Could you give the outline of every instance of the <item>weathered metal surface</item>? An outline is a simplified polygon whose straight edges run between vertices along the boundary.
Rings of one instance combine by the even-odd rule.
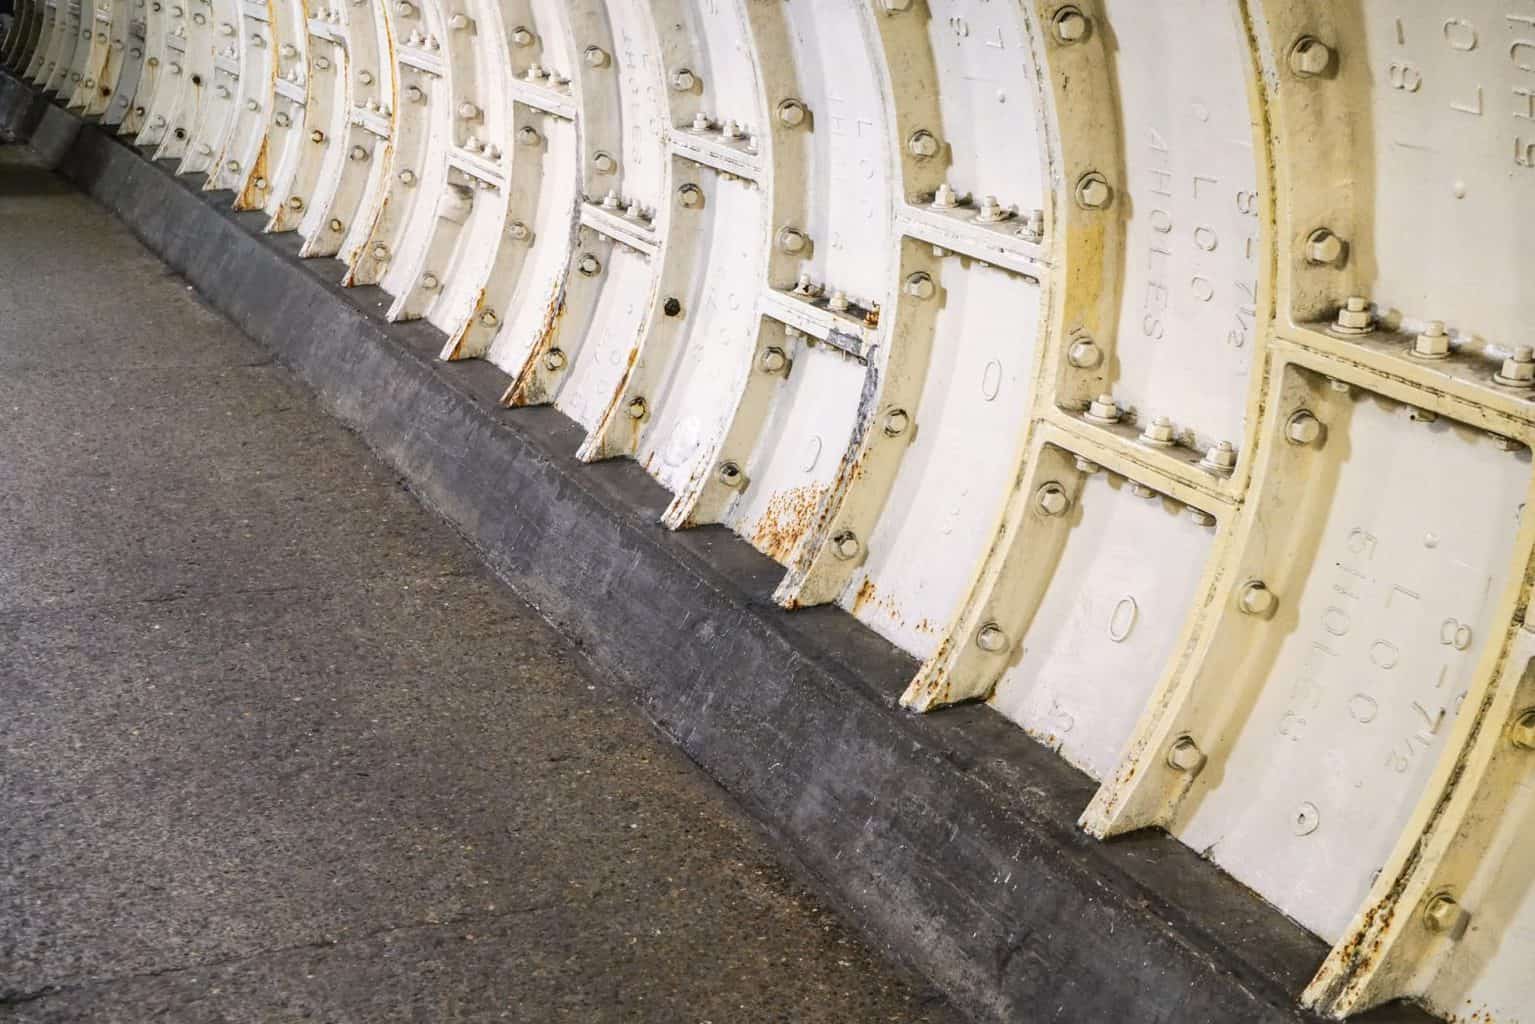
[[[1334,1016],[1405,997],[1455,1019],[1532,1020],[1520,985],[1535,947],[1528,748],[1535,743],[1529,633],[1535,290],[1526,286],[1535,218],[1535,2],[1462,0],[1408,6],[1380,0],[836,0],[366,0],[326,9],[284,0],[23,0],[0,53],[9,67],[269,215],[269,231],[298,231],[304,255],[343,259],[347,284],[381,284],[392,320],[424,318],[447,334],[444,359],[485,359],[504,372],[507,405],[552,404],[586,431],[581,459],[633,458],[672,493],[667,527],[724,523],[786,569],[775,599],[786,608],[835,603],[922,661],[904,700],[919,711],[981,698],[1101,783],[1081,822],[1099,838],[1159,826],[1200,851],[1335,947],[1304,998]]]

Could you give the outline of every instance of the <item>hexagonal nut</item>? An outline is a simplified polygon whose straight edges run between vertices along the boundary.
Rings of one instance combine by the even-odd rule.
[[[583,52],[583,59],[587,66],[595,69],[605,67],[609,64],[610,58],[607,52],[599,46],[592,45],[585,48]]]
[[[1307,263],[1316,266],[1341,266],[1345,259],[1347,248],[1343,240],[1327,228],[1316,228],[1307,238],[1305,246],[1305,258]]]
[[[1084,414],[1085,418],[1090,421],[1102,424],[1117,423],[1121,417],[1121,410],[1112,395],[1105,393],[1092,400]]]
[[[550,372],[557,372],[563,369],[568,363],[567,357],[561,349],[552,348],[542,357],[542,363],[545,369]]]
[[[833,536],[831,540],[832,553],[840,560],[851,560],[858,557],[862,550],[862,544],[851,530],[842,530]]]
[[[704,201],[704,194],[701,188],[695,184],[684,184],[678,188],[678,201],[684,208],[693,209],[701,207]]]
[[[1511,387],[1524,388],[1535,387],[1535,350],[1530,346],[1517,346],[1511,356],[1503,360],[1500,370],[1494,378],[1497,383]]]
[[[805,233],[796,228],[787,226],[778,231],[777,242],[780,250],[786,254],[796,255],[805,251],[809,244],[809,238]]]
[[[694,90],[697,84],[697,76],[689,68],[678,68],[671,76],[670,83],[673,90],[680,92],[690,92]]]
[[[882,432],[888,437],[898,437],[904,434],[909,430],[911,423],[911,416],[905,409],[896,408],[886,412],[882,424]]]

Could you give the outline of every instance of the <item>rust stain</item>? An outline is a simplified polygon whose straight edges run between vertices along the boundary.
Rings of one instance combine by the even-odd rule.
[[[852,607],[852,612],[856,617],[867,604],[876,597],[876,588],[871,578],[866,577],[860,586],[855,596]]]
[[[469,317],[458,328],[452,340],[453,344],[446,358],[450,361],[459,360],[465,358],[464,353],[465,342],[473,324],[474,324],[484,308],[486,297],[486,288],[481,287],[476,294]]]
[[[268,175],[268,140],[264,137],[250,173],[246,176],[244,188],[236,197],[233,208],[237,210],[255,210],[263,208],[265,203],[265,193],[256,188],[254,183],[259,179],[265,179]]]
[[[566,310],[565,291],[562,285],[547,306],[539,336],[518,374],[502,396],[502,403],[511,407],[545,404],[551,400],[550,373],[544,366],[542,357],[553,348],[559,333],[559,324]],[[571,369],[568,365],[558,372],[565,373]]]
[[[782,564],[786,562],[800,539],[808,529],[826,491],[825,484],[812,484],[788,489],[774,494],[752,531],[750,541],[759,551]]]

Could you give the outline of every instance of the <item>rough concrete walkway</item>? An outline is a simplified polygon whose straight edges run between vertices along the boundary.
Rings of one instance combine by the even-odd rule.
[[[0,148],[0,1021],[714,1021],[957,1021],[932,993],[865,945],[797,879],[729,800],[584,667],[565,639],[480,569],[471,551],[350,434],[326,417],[289,372],[206,308],[110,217],[9,146]]]

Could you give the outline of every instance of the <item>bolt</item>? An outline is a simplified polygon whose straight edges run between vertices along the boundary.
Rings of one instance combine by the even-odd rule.
[[[1171,768],[1189,775],[1197,774],[1205,765],[1207,758],[1190,736],[1185,735],[1174,740],[1167,753],[1166,762]]]
[[[1001,206],[996,197],[992,195],[987,195],[982,198],[976,217],[978,223],[996,223],[1004,221],[1012,216],[1012,211]]]
[[[526,47],[532,44],[534,39],[533,35],[526,27],[518,26],[513,29],[510,37],[513,44],[518,47]]]
[[[417,178],[413,171],[406,169],[398,173],[398,179],[404,186],[411,186],[416,182]]]
[[[420,104],[426,102],[427,98],[427,93],[422,87],[413,84],[406,87],[405,92],[406,97],[409,102]]]
[[[1148,485],[1140,482],[1131,482],[1130,487],[1130,492],[1135,496],[1145,499],[1154,499],[1159,497],[1159,493],[1155,489]]]
[[[931,132],[924,129],[920,129],[912,133],[907,140],[907,149],[912,156],[918,159],[926,159],[937,155],[941,147],[939,141]]]
[[[577,269],[583,275],[589,277],[596,276],[602,269],[601,261],[594,254],[586,253],[581,256],[577,263]]]
[[[1083,369],[1090,369],[1095,368],[1101,364],[1103,355],[1101,348],[1091,339],[1081,339],[1074,342],[1070,347],[1068,353],[1068,361],[1072,366]]]
[[[553,348],[544,354],[542,361],[544,368],[550,372],[557,372],[563,369],[567,364],[567,358],[561,349]]]
[[[903,409],[897,408],[890,410],[885,414],[882,425],[882,431],[885,436],[894,438],[903,435],[910,428],[911,420],[909,413]]]
[[[702,133],[710,131],[712,127],[712,121],[707,113],[700,111],[695,113],[690,126],[690,130],[697,133]]]
[[[499,323],[499,316],[492,310],[483,310],[477,319],[481,325],[488,328],[495,328]]]
[[[790,255],[798,254],[804,251],[809,243],[808,237],[801,231],[793,227],[783,227],[778,234],[778,245],[781,251]]]
[[[1102,209],[1108,205],[1112,197],[1112,191],[1105,176],[1093,170],[1081,176],[1078,180],[1075,192],[1077,203],[1085,209]]]
[[[697,76],[689,68],[678,68],[671,76],[670,83],[673,90],[680,92],[690,92],[695,89],[697,82]]]
[[[645,400],[641,397],[636,397],[629,402],[626,407],[626,412],[630,418],[637,421],[645,419],[648,414],[648,406]]]
[[[314,65],[317,70],[326,71],[331,68],[331,63],[328,58],[321,56],[317,56],[314,60]]]
[[[1292,414],[1287,421],[1285,431],[1286,438],[1289,443],[1302,446],[1311,445],[1321,437],[1322,425],[1315,415],[1306,410],[1299,410]]]
[[[619,208],[621,204],[621,200],[616,190],[610,189],[604,197],[601,204],[604,209],[615,210]]]
[[[738,464],[732,461],[724,461],[717,467],[716,478],[722,485],[732,488],[741,488],[744,483],[744,475]]]
[[[260,103],[253,99],[252,100],[248,100],[246,105],[248,110],[252,112],[258,112],[260,109]]]
[[[1429,899],[1424,908],[1423,915],[1423,922],[1426,929],[1431,932],[1444,934],[1453,939],[1458,939],[1463,935],[1470,920],[1470,914],[1448,892],[1440,892]]]
[[[539,64],[533,63],[528,68],[524,76],[527,81],[534,82],[542,80],[547,74]]]
[[[831,539],[832,551],[837,558],[844,561],[856,558],[862,550],[862,545],[854,533],[849,530],[842,530]]]
[[[1101,466],[1081,456],[1075,456],[1074,461],[1075,467],[1081,472],[1086,475],[1093,475],[1101,470]]]
[[[778,347],[767,347],[759,357],[758,364],[763,373],[776,374],[785,372],[789,366],[789,360],[784,350]]]
[[[693,209],[702,206],[704,199],[704,195],[700,187],[695,184],[683,184],[678,190],[679,203],[685,208]]]
[[[1277,604],[1277,599],[1262,581],[1250,580],[1241,587],[1238,597],[1238,607],[1244,614],[1265,618],[1272,614]]]
[[[1511,725],[1509,731],[1509,739],[1511,744],[1520,750],[1535,750],[1535,706],[1521,711]]]
[[[1176,433],[1172,421],[1167,416],[1155,416],[1143,431],[1139,438],[1140,443],[1154,447],[1170,447],[1176,444]]]
[[[340,233],[344,228],[344,224],[340,219],[332,218],[328,223],[328,228],[333,233]]]
[[[838,312],[846,312],[849,306],[849,301],[845,293],[841,290],[834,290],[828,300],[828,307],[831,311]]]
[[[1024,223],[1020,225],[1017,232],[1018,236],[1030,242],[1038,243],[1043,239],[1044,231],[1044,213],[1042,209],[1032,209],[1024,218]]]
[[[954,190],[945,182],[938,186],[931,204],[935,209],[954,209],[958,204],[958,197]]]
[[[1197,525],[1204,527],[1214,526],[1216,522],[1215,516],[1201,509],[1190,507],[1189,512],[1191,520]]]
[[[781,125],[792,128],[804,124],[809,112],[803,102],[797,99],[789,98],[779,103],[777,107],[777,115]]]
[[[378,262],[385,262],[389,259],[390,255],[388,247],[381,243],[372,247],[371,254],[373,259]]]
[[[605,67],[611,62],[608,53],[599,46],[591,45],[584,50],[583,57],[586,64],[593,69]]]
[[[1121,410],[1111,395],[1106,393],[1100,395],[1092,401],[1083,416],[1090,421],[1106,425],[1118,422],[1121,416]]]
[[[1000,653],[1006,650],[1009,644],[1006,634],[997,622],[988,622],[978,630],[975,638],[977,646],[988,653]]]
[[[358,75],[358,80],[361,85],[367,86],[373,84],[374,80],[374,76],[369,70],[361,70]]]
[[[415,6],[407,0],[399,0],[395,7],[398,16],[405,18],[412,17],[415,13]]]
[[[526,222],[519,221],[514,221],[508,225],[507,232],[512,239],[519,241],[525,241],[530,237],[531,232]]]
[[[1415,357],[1426,360],[1442,360],[1450,355],[1450,338],[1442,321],[1435,320],[1428,323],[1424,331],[1417,335],[1411,353]]]
[[[542,140],[539,132],[534,128],[530,126],[525,126],[517,130],[516,137],[518,144],[529,147],[536,146],[540,144]]]
[[[1327,228],[1317,228],[1308,235],[1305,246],[1305,259],[1308,264],[1319,266],[1328,265],[1334,266],[1341,265],[1345,254],[1345,245],[1342,239]]]
[[[434,291],[440,286],[440,280],[435,274],[428,272],[422,275],[420,283],[422,288],[429,291]]]
[[[461,119],[468,120],[478,119],[481,112],[479,107],[471,101],[464,101],[459,104],[457,108],[458,115]]]
[[[266,177],[258,177],[253,180],[252,184],[255,189],[259,191],[266,191],[268,184]]]
[[[1233,472],[1235,467],[1237,455],[1233,445],[1228,441],[1220,441],[1206,452],[1200,464],[1205,470],[1219,475],[1230,476]]]
[[[1503,361],[1501,370],[1494,375],[1495,382],[1509,387],[1524,388],[1535,387],[1535,349],[1530,346],[1517,346],[1511,356]]]
[[[370,150],[360,145],[352,147],[349,153],[349,158],[355,162],[362,162],[368,160],[370,156]]]
[[[1057,482],[1044,483],[1035,493],[1035,505],[1038,512],[1042,515],[1048,517],[1054,517],[1062,515],[1070,506],[1070,499],[1062,486]]]
[[[1361,335],[1373,332],[1375,328],[1375,320],[1370,311],[1369,299],[1358,296],[1353,296],[1346,299],[1344,306],[1340,309],[1331,330],[1335,333],[1343,335]]]
[[[1324,73],[1332,63],[1333,53],[1329,47],[1316,38],[1309,36],[1302,36],[1293,45],[1290,51],[1288,60],[1292,73],[1301,78],[1313,77]]]
[[[1079,9],[1072,7],[1065,7],[1056,12],[1052,20],[1052,30],[1057,41],[1068,45],[1079,41],[1085,37],[1089,28],[1089,22]]]
[[[292,196],[287,201],[287,206],[294,211],[301,211],[304,207],[304,200],[298,196]]]
[[[739,140],[743,135],[743,131],[737,122],[732,119],[726,119],[721,127],[721,133],[724,138],[730,140]]]
[[[930,275],[925,272],[919,271],[911,274],[905,280],[903,289],[906,294],[915,298],[923,300],[931,299],[936,291],[936,287]]]
[[[617,168],[617,162],[612,155],[604,151],[600,151],[593,156],[593,167],[596,172],[605,175],[614,173]]]

